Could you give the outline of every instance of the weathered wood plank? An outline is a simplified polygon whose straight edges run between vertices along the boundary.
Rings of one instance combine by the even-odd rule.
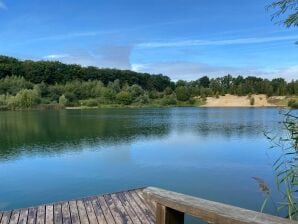
[[[116,222],[117,223],[133,224],[129,216],[121,211],[113,202],[111,195],[104,195],[104,198],[107,204],[111,211]]]
[[[65,224],[71,224],[71,218],[70,213],[69,206],[68,202],[63,202],[61,207],[62,209],[62,223]]]
[[[63,221],[62,216],[62,208],[61,204],[55,204],[54,207],[54,223],[57,224],[62,224]]]
[[[3,212],[2,219],[1,220],[1,224],[8,224],[10,219],[11,215],[12,212],[10,211],[8,212]]]
[[[122,193],[118,193],[123,196],[123,198],[122,196],[123,201],[127,201],[131,206],[136,213],[137,215],[143,223],[148,223],[152,224],[155,223],[154,221],[149,218],[151,217],[146,216],[146,215],[139,205],[136,202],[127,192],[120,192]]]
[[[9,224],[17,224],[18,222],[20,211],[18,210],[14,210],[11,215],[9,222]]]
[[[152,221],[155,222],[155,218],[153,214],[154,214],[156,213],[152,213],[151,209],[147,205],[134,191],[128,191],[128,193],[136,202],[141,208],[146,216]]]
[[[130,218],[134,224],[141,224],[141,222],[139,218],[134,211],[130,206],[128,202],[121,199],[121,195],[117,194],[112,194],[111,196],[114,202],[119,209],[120,207],[121,212],[126,213],[127,213]]]
[[[103,196],[99,196],[97,199],[99,200],[97,200],[102,209],[102,210],[107,222],[107,223],[111,224],[109,223],[115,224],[116,222],[108,206],[105,201],[104,197]]]
[[[42,206],[38,206],[37,209],[37,211],[36,224],[44,224],[45,222],[45,207],[43,204]]]
[[[149,208],[153,214],[155,213],[156,209],[156,202],[153,200],[149,200],[144,198],[143,193],[143,189],[137,189],[139,190],[135,190],[135,192],[141,199],[145,204],[146,202],[146,206],[149,207]]]
[[[216,202],[206,200],[174,192],[168,191],[161,189],[151,187],[143,190],[145,196],[156,201],[158,203],[166,207],[200,218],[205,221],[212,223],[229,224],[233,223],[236,224],[297,224],[297,222],[286,219],[249,210]]]
[[[84,204],[82,200],[78,200],[77,203],[78,210],[80,219],[82,224],[88,224],[89,222],[86,210]]]
[[[164,206],[160,204],[157,204],[156,211],[156,223],[159,224],[184,224],[184,213],[180,212]]]
[[[97,201],[96,197],[94,197],[90,199],[94,210],[95,214],[97,218],[98,223],[101,224],[107,224],[107,222],[104,216],[102,209],[100,205]]]
[[[96,216],[92,206],[92,204],[90,200],[91,199],[86,199],[83,201],[85,206],[86,211],[89,221],[90,224],[98,224]]]
[[[70,209],[71,220],[72,224],[80,224],[80,220],[78,211],[77,206],[77,205],[76,201],[69,201],[69,205]]]
[[[54,221],[54,210],[53,212],[54,208],[53,205],[46,205],[46,212],[45,223],[48,224],[55,224],[53,223]]]
[[[20,212],[19,221],[18,219],[18,224],[27,224],[27,220],[29,211],[28,209],[22,209]]]
[[[27,224],[34,224],[36,223],[37,213],[37,208],[35,207],[31,207],[30,209],[29,207],[27,222]]]

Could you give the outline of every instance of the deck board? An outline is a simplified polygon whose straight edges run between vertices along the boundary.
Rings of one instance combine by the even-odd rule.
[[[155,217],[149,205],[140,195],[140,190],[129,190],[131,191],[120,192],[109,194],[73,200],[67,201],[27,208],[13,210],[11,211],[0,211],[0,224],[148,224],[155,224]]]

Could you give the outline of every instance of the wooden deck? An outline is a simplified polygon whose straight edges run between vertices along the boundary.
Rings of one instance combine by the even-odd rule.
[[[108,224],[121,224],[125,223],[129,224],[156,223],[155,218],[155,214],[153,204],[148,204],[144,199],[140,189],[127,191],[85,198],[77,200],[67,201],[53,204],[41,205],[40,206],[27,208],[10,211],[0,212],[0,224]]]

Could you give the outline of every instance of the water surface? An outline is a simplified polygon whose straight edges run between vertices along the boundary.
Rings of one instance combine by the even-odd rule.
[[[48,111],[0,112],[0,210],[4,210],[111,192],[146,186],[155,186],[256,210],[259,210],[262,200],[262,195],[252,177],[256,176],[264,179],[272,188],[274,200],[278,200],[274,187],[274,177],[271,165],[276,153],[268,149],[270,145],[263,134],[263,130],[279,130],[281,118],[277,109],[232,108],[228,109],[214,108],[167,108],[165,109],[115,109]],[[274,213],[274,206],[268,206],[267,212]]]

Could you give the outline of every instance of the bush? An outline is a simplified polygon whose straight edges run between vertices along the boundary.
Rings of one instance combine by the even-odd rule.
[[[8,106],[13,109],[27,109],[31,108],[36,105],[40,102],[40,98],[36,90],[24,89],[19,92],[18,92],[16,96],[12,97],[14,96],[8,98]]]
[[[167,96],[163,98],[162,101],[162,105],[166,105],[164,106],[171,105],[176,105],[177,103],[177,101],[175,97],[173,96]]]
[[[6,77],[2,79],[0,79],[0,94],[7,94],[16,95],[20,90],[25,89],[29,89],[33,88],[33,84],[27,81],[22,77],[14,76],[10,76],[12,77]]]
[[[80,104],[81,106],[94,107],[98,106],[98,102],[99,103],[97,99],[87,99],[85,100],[80,100]]]
[[[293,99],[292,99],[288,101],[288,106],[292,108],[298,109],[298,101],[297,101]]]
[[[177,99],[180,101],[187,101],[189,100],[191,95],[189,90],[188,87],[184,86],[181,86],[177,87],[175,91],[176,93]]]
[[[127,105],[131,104],[133,100],[133,98],[131,94],[131,93],[124,91],[121,92],[116,95],[116,102],[120,104]]]
[[[65,106],[67,105],[68,101],[68,99],[64,96],[66,95],[61,95],[59,98],[59,104]]]
[[[137,97],[143,95],[144,93],[144,91],[141,86],[135,84],[133,85],[132,86],[128,88],[128,90],[132,95],[133,97]]]
[[[252,107],[255,103],[255,99],[256,98],[252,97],[250,99],[250,104]]]

